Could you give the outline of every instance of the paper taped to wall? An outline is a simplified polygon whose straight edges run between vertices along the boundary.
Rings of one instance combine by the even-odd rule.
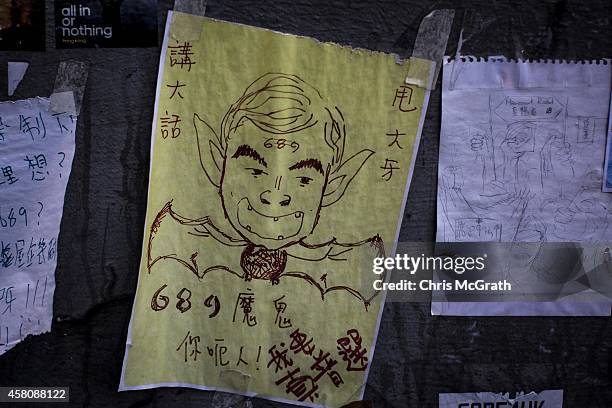
[[[455,60],[447,59],[444,66],[442,118],[438,180],[437,221],[437,242],[532,242],[529,253],[536,257],[539,246],[549,242],[603,243],[602,252],[612,239],[612,196],[602,193],[601,188],[610,90],[610,64],[602,60],[584,63],[507,61],[497,58],[478,60],[470,57]],[[433,312],[481,315],[480,309],[488,315],[502,314],[547,314],[606,315],[610,310],[609,303],[576,303],[574,313],[569,302],[555,310],[555,302],[533,303],[512,302],[496,305],[490,303],[434,305]]]
[[[13,102],[0,102],[0,355],[31,334],[40,334],[50,330],[52,318],[58,238],[65,194],[75,149],[76,117],[67,113],[51,111],[49,98],[35,98]]]
[[[398,65],[394,55],[358,50],[305,38],[176,12],[169,14],[159,74],[146,226],[138,286],[127,344],[120,391],[171,385],[230,392],[313,406],[338,406],[361,398],[373,353],[383,298],[371,287],[373,257],[393,253],[429,91],[403,83],[411,63],[424,67],[423,82],[433,77],[433,63],[415,58]]]
[[[439,163],[437,242],[530,242],[547,241],[596,242],[612,240],[612,197],[601,193],[602,167],[604,156],[610,90],[610,64],[545,63],[447,60],[444,67],[442,120]]]

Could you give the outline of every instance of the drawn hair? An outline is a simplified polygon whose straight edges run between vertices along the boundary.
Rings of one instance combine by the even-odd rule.
[[[250,123],[265,132],[275,135],[286,135],[302,131],[322,122],[324,131],[324,139],[334,153],[331,165],[333,169],[341,165],[345,141],[345,127],[344,118],[338,107],[328,108],[318,90],[296,75],[280,73],[267,73],[258,78],[248,86],[244,93],[230,108],[224,116],[221,125],[221,133],[219,139],[221,150],[227,154],[227,142],[238,129],[246,123]]]

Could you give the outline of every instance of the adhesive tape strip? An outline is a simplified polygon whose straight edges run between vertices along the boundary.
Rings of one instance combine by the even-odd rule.
[[[198,41],[201,35],[203,27],[203,23],[200,19],[188,18],[184,15],[186,14],[204,17],[206,8],[206,0],[175,0],[174,13],[172,13],[172,39],[179,41]]]
[[[221,388],[235,390],[241,392],[247,392],[249,389],[249,385],[251,381],[251,376],[234,369],[226,369],[221,372],[219,376],[219,383],[221,384]],[[240,406],[248,398],[242,395],[228,394],[228,393],[216,391],[213,397],[213,406],[218,407],[233,407]]]
[[[408,74],[405,83],[414,85],[428,89],[434,89],[445,52],[454,17],[455,11],[451,9],[436,10],[425,16],[421,22],[415,42]],[[432,82],[424,85],[418,78],[423,78],[420,64],[413,64],[412,59],[417,58],[432,61],[436,64]]]
[[[50,97],[50,109],[56,113],[68,113],[77,116],[79,115],[88,75],[89,68],[89,64],[84,62],[70,60],[72,61],[64,61],[60,62],[57,73],[53,92]]]
[[[190,14],[202,16],[206,15],[205,14],[207,0],[175,0],[174,11]]]
[[[63,92],[55,92],[51,95],[50,100],[50,110],[55,113],[67,113],[71,115],[78,116],[78,111],[76,108],[74,94],[72,91],[65,91]]]

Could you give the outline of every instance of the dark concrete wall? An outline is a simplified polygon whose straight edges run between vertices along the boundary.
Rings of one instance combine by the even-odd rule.
[[[14,99],[51,94],[58,61],[70,58],[90,61],[91,69],[77,130],[77,150],[67,194],[60,238],[53,328],[49,334],[31,337],[0,358],[0,385],[70,386],[72,407],[213,407],[214,394],[186,389],[161,389],[137,392],[117,393],[126,335],[137,278],[145,212],[151,129],[159,48],[55,50],[52,23],[53,1],[47,0],[47,53],[0,53],[0,89],[6,89],[6,60],[31,62],[31,66]],[[610,318],[455,318],[430,316],[428,304],[390,304],[385,307],[381,329],[365,397],[381,407],[436,407],[439,392],[498,391],[564,389],[566,407],[612,407],[611,367],[612,327]],[[532,58],[591,59],[612,56],[610,21],[612,5],[609,0],[557,1],[302,1],[282,0],[208,1],[208,16],[355,46],[410,55],[420,20],[433,9],[454,8],[458,11],[446,54],[455,54],[460,28],[464,28],[463,54]],[[401,234],[404,240],[430,241],[434,239],[438,136],[440,124],[440,88],[432,94]],[[163,0],[158,5],[160,34],[172,0]],[[283,405],[253,398],[254,408]]]

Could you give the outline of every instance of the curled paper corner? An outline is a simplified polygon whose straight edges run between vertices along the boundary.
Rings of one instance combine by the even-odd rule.
[[[9,61],[8,64],[8,96],[13,96],[16,89],[24,77],[27,70],[29,66],[29,62],[15,62]]]
[[[50,109],[56,113],[68,113],[77,116],[79,115],[89,71],[89,63],[72,60],[60,62],[56,76],[54,88],[53,92],[50,98]]]
[[[435,64],[433,68],[433,75],[429,82],[424,84],[422,80],[415,80],[419,76],[410,70],[404,82],[410,84],[424,88],[428,90],[434,89],[446,48],[455,13],[454,9],[441,9],[433,11],[424,17],[420,23],[418,32],[413,49],[412,58],[417,58],[431,61]],[[412,70],[412,63],[410,68]]]
[[[198,19],[186,18],[184,14],[203,17],[205,16],[207,1],[205,0],[175,0],[175,3],[172,15],[174,31],[170,34],[172,39],[178,41],[196,41],[200,39],[203,28],[203,22]]]

